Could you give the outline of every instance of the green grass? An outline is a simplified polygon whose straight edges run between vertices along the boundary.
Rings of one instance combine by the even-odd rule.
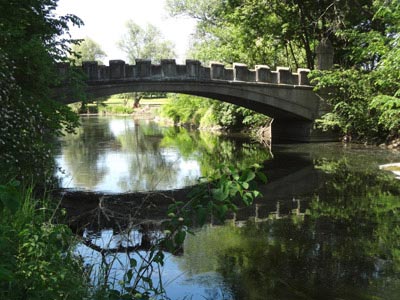
[[[101,102],[104,104],[109,105],[125,105],[125,102],[127,106],[133,106],[134,102],[134,100],[132,99],[128,99],[127,101],[119,96],[120,95],[113,95],[106,100]],[[141,105],[162,105],[170,102],[170,98],[143,98],[139,101]]]
[[[81,112],[81,104],[80,102],[69,104],[69,106],[74,112],[79,113],[90,113],[97,114],[95,113],[112,114],[132,114],[134,111],[134,100],[131,98],[125,99],[118,95],[114,95],[106,99],[103,99],[96,101],[87,104],[85,111]],[[140,101],[140,106],[159,106],[164,105],[170,102],[170,98],[142,98]]]

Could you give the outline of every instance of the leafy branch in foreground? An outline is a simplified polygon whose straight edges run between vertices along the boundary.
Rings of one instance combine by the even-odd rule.
[[[211,219],[216,219],[222,223],[228,213],[237,211],[239,205],[250,205],[254,199],[261,195],[256,189],[257,179],[265,183],[266,177],[260,170],[260,165],[253,165],[250,169],[238,170],[232,167],[220,166],[212,175],[200,179],[200,183],[189,193],[187,202],[177,201],[170,205],[167,212],[168,219],[163,222],[163,232],[153,241],[149,251],[140,251],[140,247],[124,251],[128,260],[128,268],[124,272],[118,288],[111,282],[103,282],[95,293],[96,299],[168,299],[163,284],[162,271],[165,261],[165,252],[180,254],[187,234],[194,234],[192,230],[193,226],[201,226]],[[110,271],[113,263],[121,259],[111,248],[94,249],[101,254],[103,262],[108,261],[111,262],[104,267],[104,272]],[[107,254],[112,256],[107,258]]]
[[[87,293],[86,280],[80,260],[73,254],[74,236],[68,226],[63,224],[57,224],[54,220],[54,210],[48,198],[36,199],[32,196],[32,188],[24,188],[18,181],[12,181],[7,184],[0,186],[0,299],[32,299],[84,299]]]
[[[204,225],[209,218],[215,218],[222,223],[229,212],[236,212],[240,203],[247,206],[252,204],[253,200],[262,194],[256,190],[256,178],[263,182],[266,182],[266,177],[263,173],[259,171],[260,166],[256,164],[250,168],[240,171],[232,167],[221,166],[212,174],[205,178],[201,178],[199,183],[188,195],[190,200],[187,202],[178,201],[170,205],[168,211],[168,215],[169,219],[164,223],[166,229],[164,238],[160,241],[163,246],[171,252],[175,252],[181,248],[185,239],[187,233],[193,234],[191,227]]]

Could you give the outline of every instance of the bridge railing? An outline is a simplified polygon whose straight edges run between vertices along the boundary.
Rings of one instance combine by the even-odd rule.
[[[109,60],[109,66],[101,65],[94,61],[89,61],[83,62],[81,67],[84,73],[87,75],[88,81],[132,80],[188,80],[209,81],[213,80],[226,81],[283,84],[306,86],[310,85],[308,78],[309,69],[297,69],[297,73],[292,73],[290,69],[286,67],[278,67],[273,71],[268,65],[256,65],[254,69],[249,69],[247,65],[239,63],[234,63],[232,68],[227,68],[224,64],[217,62],[211,62],[209,67],[202,66],[200,62],[196,60],[186,60],[185,65],[176,64],[175,59],[163,59],[160,64],[152,64],[151,60],[141,59],[137,59],[135,65],[126,64],[124,60]],[[60,63],[58,67],[60,74],[65,74],[70,67],[68,63]]]

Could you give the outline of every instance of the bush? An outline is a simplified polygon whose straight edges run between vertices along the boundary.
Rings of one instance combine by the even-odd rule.
[[[221,101],[181,94],[182,95],[173,95],[171,101],[162,107],[161,115],[171,119],[176,123],[188,123],[203,127],[208,127],[221,126],[227,129],[241,129],[245,127],[254,127],[266,125],[271,120],[266,116],[242,107],[227,103]]]
[[[86,293],[85,280],[81,262],[73,254],[71,246],[74,240],[73,235],[69,228],[65,225],[55,223],[55,211],[51,208],[49,199],[39,200],[33,198],[31,189],[22,189],[16,181],[5,185],[0,185],[0,299],[83,299]]]

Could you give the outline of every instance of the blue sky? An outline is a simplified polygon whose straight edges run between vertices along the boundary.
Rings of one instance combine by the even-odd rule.
[[[190,35],[194,32],[195,21],[190,19],[181,17],[177,18],[170,18],[165,8],[165,4],[166,0],[115,0],[111,1],[107,0],[60,0],[57,13],[61,15],[69,13],[75,14],[84,21],[85,26],[78,28],[71,28],[70,32],[73,38],[83,38],[87,36],[99,43],[108,56],[105,61],[106,62],[110,59],[126,59],[125,54],[119,50],[116,45],[125,32],[125,24],[130,19],[141,26],[145,26],[148,23],[155,25],[161,30],[165,38],[174,42],[176,51],[178,55],[178,59],[182,61],[186,58],[185,54],[188,48]]]

